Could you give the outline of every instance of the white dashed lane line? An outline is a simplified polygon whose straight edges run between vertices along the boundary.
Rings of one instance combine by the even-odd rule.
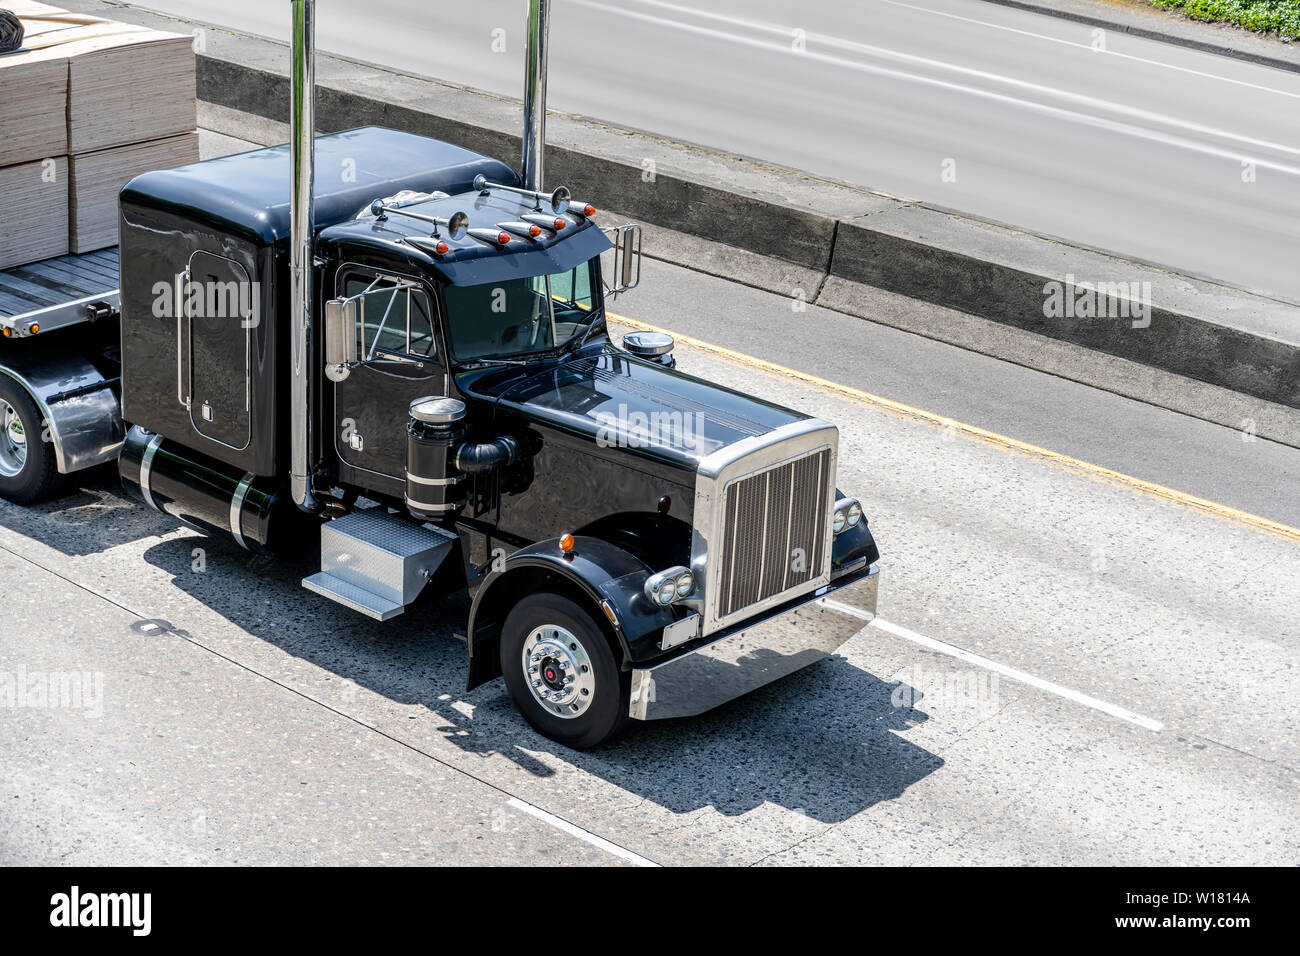
[[[507,804],[514,809],[532,816],[560,830],[635,866],[648,867],[659,867],[659,864],[634,852],[600,837],[542,809],[517,798],[510,798]]]
[[[1160,732],[1165,728],[1162,722],[1021,670],[916,632],[851,606],[826,598],[821,602],[828,608],[860,618],[884,633],[906,640],[932,651],[946,655],[989,670],[1024,684],[1125,721],[1154,732]]]

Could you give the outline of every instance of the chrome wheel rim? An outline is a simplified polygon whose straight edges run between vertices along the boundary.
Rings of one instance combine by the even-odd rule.
[[[594,697],[595,676],[589,655],[579,639],[565,628],[554,625],[544,625],[533,630],[524,642],[522,654],[522,665],[526,682],[535,699],[548,713],[566,719],[579,718],[589,707]]]
[[[0,398],[0,475],[7,477],[15,477],[24,469],[27,456],[27,434],[24,425],[13,406]]]

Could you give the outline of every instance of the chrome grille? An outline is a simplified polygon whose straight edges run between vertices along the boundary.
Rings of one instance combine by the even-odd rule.
[[[723,562],[718,582],[716,613],[720,620],[751,605],[799,588],[822,575],[825,569],[832,455],[831,449],[826,448],[733,481],[726,487]]]

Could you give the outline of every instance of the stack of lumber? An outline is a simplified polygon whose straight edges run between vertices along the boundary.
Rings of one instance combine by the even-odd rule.
[[[180,135],[86,153],[72,155],[70,166],[70,247],[72,252],[81,253],[116,245],[118,241],[117,197],[123,185],[142,172],[194,162],[198,159],[198,135],[194,131]]]
[[[60,156],[40,161],[0,167],[0,269],[66,254],[69,250],[69,219],[66,213],[68,198],[68,163],[66,157]]]
[[[0,203],[0,269],[65,252],[89,252],[117,243],[117,193],[128,180],[145,171],[198,160],[195,106],[195,69],[192,38],[66,11],[30,0],[0,0],[22,20],[25,36],[21,50],[0,57],[0,182],[5,184],[5,200]]]

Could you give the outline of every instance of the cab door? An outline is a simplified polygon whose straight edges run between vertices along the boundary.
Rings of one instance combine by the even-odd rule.
[[[435,298],[424,284],[412,279],[358,267],[344,267],[337,278],[337,296],[358,299],[357,348],[360,363],[343,382],[334,383],[334,445],[340,461],[378,479],[381,490],[396,490],[384,478],[405,483],[408,409],[412,400],[430,395],[447,394],[447,373],[442,354]]]
[[[232,259],[199,250],[192,254],[185,275],[188,280],[179,316],[183,339],[188,339],[181,379],[183,386],[188,378],[186,397],[192,426],[198,434],[238,451],[248,447],[251,435],[251,374],[250,359],[253,324],[243,310],[254,288],[245,269]],[[184,365],[188,365],[188,376],[184,375]]]

